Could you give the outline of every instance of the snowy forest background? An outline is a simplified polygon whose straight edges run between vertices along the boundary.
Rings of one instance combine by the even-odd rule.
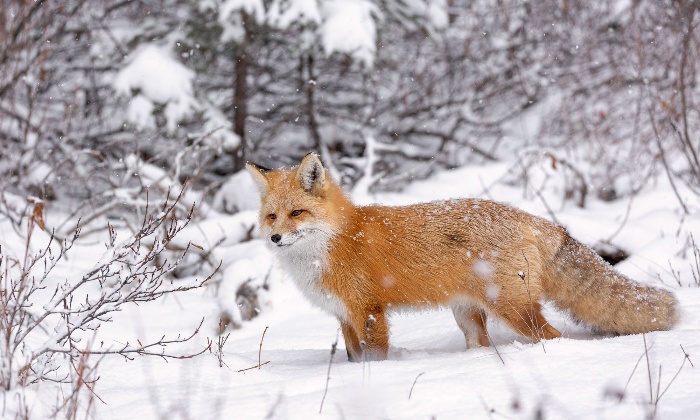
[[[555,220],[564,209],[589,212],[592,201],[621,207],[625,216],[588,243],[615,262],[635,252],[614,239],[645,192],[661,188],[669,192],[664,204],[672,205],[678,247],[663,251],[681,261],[664,273],[668,284],[700,286],[700,262],[693,232],[700,206],[700,87],[700,4],[695,0],[561,1],[365,0],[82,0],[46,1],[0,0],[0,323],[0,381],[3,416],[23,418],[96,416],[103,402],[97,385],[109,358],[187,359],[215,355],[219,367],[227,366],[225,346],[253,318],[272,309],[279,276],[255,234],[257,196],[243,168],[246,160],[273,168],[295,164],[310,151],[318,152],[331,172],[361,202],[404,190],[412,183],[455,168],[502,168],[498,176],[471,188],[490,197],[496,183],[510,189],[498,200],[536,202],[544,216]],[[148,325],[152,340],[103,341],[125,330],[113,326],[119,312],[135,303],[144,306],[197,291],[215,312],[187,329]],[[605,213],[596,203],[592,214]],[[161,308],[158,318],[173,314]]]

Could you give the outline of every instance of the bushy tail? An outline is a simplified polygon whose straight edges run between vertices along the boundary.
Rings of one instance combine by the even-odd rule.
[[[679,317],[678,302],[671,292],[640,284],[618,273],[606,262],[592,250],[567,235],[562,244],[553,257],[550,266],[550,285],[545,292],[547,297],[563,309],[567,309],[577,319],[602,332],[617,334],[632,334],[671,329]]]

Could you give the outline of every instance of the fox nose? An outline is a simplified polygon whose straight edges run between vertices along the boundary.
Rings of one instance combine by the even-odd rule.
[[[273,243],[278,243],[281,239],[281,235],[279,234],[275,234],[270,237],[270,238]]]

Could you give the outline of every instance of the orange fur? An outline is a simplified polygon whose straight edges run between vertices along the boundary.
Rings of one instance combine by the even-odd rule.
[[[268,171],[249,165],[249,169],[261,192],[260,231],[279,262],[309,299],[339,319],[350,360],[385,359],[389,348],[387,311],[404,307],[450,306],[469,346],[489,345],[485,324],[487,313],[501,320],[517,332],[536,341],[561,336],[541,315],[541,300],[551,300],[577,318],[604,332],[625,334],[672,328],[678,317],[676,299],[668,292],[637,284],[616,272],[590,249],[572,239],[563,228],[544,219],[494,201],[471,199],[459,199],[395,207],[375,205],[356,207],[330,178],[317,156],[309,154],[296,168]]]

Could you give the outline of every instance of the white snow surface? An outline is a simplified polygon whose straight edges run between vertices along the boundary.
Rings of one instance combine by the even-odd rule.
[[[597,335],[550,306],[545,306],[545,316],[564,336],[535,345],[492,319],[487,325],[494,347],[465,350],[465,340],[448,309],[399,313],[391,316],[391,346],[387,362],[348,363],[341,335],[328,374],[331,346],[339,336],[337,320],[313,307],[276,267],[269,274],[270,290],[264,294],[260,316],[232,332],[224,349],[224,368],[210,352],[187,361],[140,357],[128,362],[116,356],[101,360],[95,393],[105,402],[96,401],[96,419],[217,419],[221,418],[330,419],[452,419],[527,418],[568,419],[642,419],[654,414],[661,419],[695,419],[700,409],[700,288],[692,285],[692,254],[685,245],[689,233],[700,232],[700,198],[680,189],[692,214],[683,216],[673,192],[661,178],[638,195],[627,218],[628,199],[607,203],[591,199],[586,210],[563,201],[555,188],[544,188],[541,196],[574,237],[589,245],[624,226],[612,241],[633,254],[616,268],[640,282],[670,289],[677,295],[684,315],[673,331],[646,333],[647,353],[642,335],[613,337]],[[239,215],[220,216],[187,228],[179,240],[196,242],[206,250],[220,242],[214,253],[228,264],[217,296],[214,289],[198,290],[127,308],[100,329],[99,339],[108,344],[155,340],[162,336],[189,335],[204,317],[205,325],[194,341],[177,349],[184,353],[201,349],[209,338],[216,340],[216,327],[222,307],[233,304],[235,290],[242,281],[268,271],[271,259],[258,239],[241,244],[221,243],[222,238],[237,239],[256,218],[250,210]],[[378,202],[397,204],[469,196],[494,198],[549,218],[543,201],[518,188],[499,183],[511,167],[507,162],[443,172],[426,181],[417,182],[401,193],[375,195]],[[104,250],[103,244],[87,241],[60,272],[63,277],[91,265]],[[42,418],[56,400],[48,384],[29,389],[30,418]],[[2,226],[0,244],[16,250],[16,238]],[[682,286],[675,282],[668,264],[677,270]],[[656,404],[650,403],[650,394],[661,397]],[[257,365],[259,356],[263,367],[238,372]],[[682,346],[695,366],[685,359]]]

